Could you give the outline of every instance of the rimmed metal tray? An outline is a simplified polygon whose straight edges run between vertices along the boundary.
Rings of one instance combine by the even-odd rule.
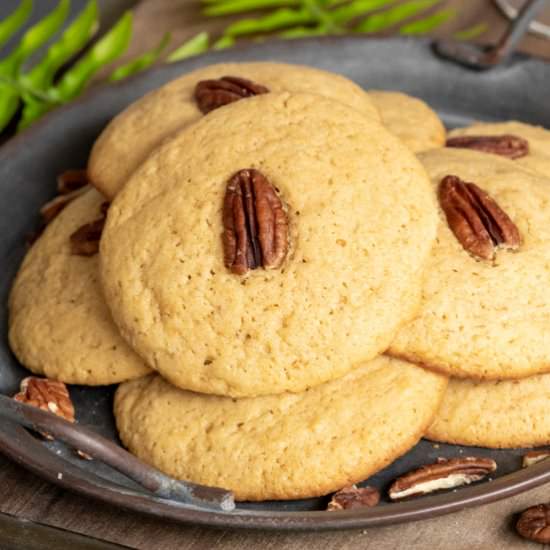
[[[550,127],[548,92],[550,88],[550,64],[523,56],[516,56],[505,66],[486,72],[475,72],[438,59],[427,41],[407,39],[373,39],[341,37],[336,38],[273,42],[210,54],[177,64],[167,65],[117,85],[101,89],[50,115],[31,129],[0,148],[0,299],[3,305],[0,315],[0,393],[12,395],[26,372],[10,353],[7,342],[7,298],[11,282],[25,252],[25,235],[36,226],[39,207],[54,194],[55,176],[67,168],[84,167],[94,139],[113,116],[141,95],[186,72],[211,63],[228,61],[273,60],[306,64],[344,74],[365,87],[402,90],[425,99],[438,111],[448,126],[464,125],[476,119],[491,120],[517,119]],[[496,451],[447,445],[435,446],[426,440],[368,481],[383,490],[392,479],[411,469],[435,460],[439,456],[447,457],[472,455],[493,457],[499,463],[496,479],[458,490],[398,503],[383,502],[376,508],[324,513],[325,499],[240,505],[231,513],[213,512],[153,497],[120,474],[96,461],[83,461],[59,442],[44,442],[6,421],[0,423],[0,451],[51,482],[79,493],[129,509],[181,521],[213,526],[284,529],[325,529],[372,526],[426,518],[507,497],[550,480],[550,461],[521,470],[521,449]],[[79,422],[118,442],[111,410],[113,388],[101,389],[71,387]]]

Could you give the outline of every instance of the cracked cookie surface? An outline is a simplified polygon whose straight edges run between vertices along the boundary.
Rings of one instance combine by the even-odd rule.
[[[520,166],[514,161],[493,155],[461,149],[444,148],[418,155],[432,179],[434,194],[439,190],[442,179],[449,175],[457,176],[467,182],[473,182],[494,199],[519,230],[520,245],[516,251],[497,249],[494,261],[479,260],[467,252],[452,231],[441,207],[438,237],[426,270],[421,308],[417,317],[401,329],[389,348],[391,354],[438,369],[453,376],[483,379],[519,378],[550,371],[548,355],[548,328],[550,324],[550,304],[548,297],[550,270],[550,180]]]
[[[145,375],[150,371],[122,338],[113,322],[103,298],[99,277],[99,260],[97,254],[90,257],[75,255],[71,252],[70,236],[75,230],[97,218],[100,213],[100,207],[105,200],[96,190],[90,190],[70,203],[48,226],[43,234],[34,244],[23,261],[11,291],[9,302],[9,339],[11,348],[21,363],[35,373],[70,384],[103,385],[116,383]]]
[[[149,364],[179,388],[239,397],[303,390],[341,376],[365,360],[369,360],[385,350],[401,324],[413,316],[418,306],[421,275],[436,232],[437,213],[427,177],[416,157],[378,123],[360,115],[348,106],[315,95],[270,93],[238,102],[212,112],[159,149],[141,166],[111,205],[101,244],[102,279],[107,301],[121,332]],[[258,169],[278,191],[288,214],[289,250],[282,265],[275,270],[255,269],[245,277],[234,274],[224,265],[222,209],[228,180],[240,169]]]
[[[433,418],[447,384],[446,378],[406,362],[381,356],[358,368],[344,377],[301,393],[238,399],[193,393],[175,388],[158,376],[147,377],[120,385],[116,393],[114,410],[120,436],[125,446],[142,460],[176,478],[233,490],[238,500],[294,499],[320,496],[362,480],[383,468],[416,444]]]
[[[156,146],[175,132],[200,119],[203,115],[194,97],[195,88],[198,82],[228,76],[245,78],[266,87],[272,92],[299,92],[316,93],[348,104],[364,115],[379,120],[379,115],[367,93],[345,77],[306,66],[268,62],[240,63],[218,64],[198,69],[170,82],[146,95],[131,105],[111,121],[95,143],[89,160],[88,171],[92,183],[109,198],[113,198],[126,182],[131,174]]]

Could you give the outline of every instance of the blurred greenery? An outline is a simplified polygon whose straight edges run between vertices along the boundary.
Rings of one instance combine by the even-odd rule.
[[[231,16],[232,21],[215,37],[203,31],[175,48],[166,56],[171,39],[168,33],[155,47],[111,71],[105,79],[110,82],[116,82],[147,69],[164,57],[166,62],[175,62],[213,49],[217,50],[231,47],[241,39],[263,40],[271,36],[291,39],[300,37],[350,33],[369,34],[392,31],[405,35],[415,35],[429,33],[457,17],[456,9],[445,9],[443,0],[197,0],[201,2],[204,19]],[[26,30],[15,47],[0,60],[0,133],[16,121],[18,130],[25,128],[56,106],[71,101],[85,89],[97,73],[117,60],[126,50],[132,35],[132,13],[128,11],[94,43],[94,37],[98,30],[100,17],[97,0],[89,0],[83,9],[66,25],[72,0],[59,0],[57,6],[39,21]],[[21,0],[17,8],[0,22],[0,48],[7,43],[25,24],[33,10],[33,0]],[[478,36],[488,29],[482,23],[453,34],[457,39],[468,40]],[[33,53],[53,39],[47,50],[31,67],[26,67]]]
[[[224,43],[239,37],[250,36],[260,40],[274,34],[284,38],[351,33],[371,34],[393,30],[401,34],[422,34],[429,33],[455,18],[458,13],[453,9],[444,9],[442,0],[414,0],[397,2],[397,0],[201,0],[204,16],[215,17],[240,14],[242,18],[229,24],[224,30],[215,44]],[[462,37],[474,38],[487,30],[478,25],[473,28],[460,30]]]

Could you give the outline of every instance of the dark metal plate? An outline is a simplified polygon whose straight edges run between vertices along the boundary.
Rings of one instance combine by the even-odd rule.
[[[475,119],[494,120],[517,119],[550,127],[548,92],[550,88],[550,65],[524,57],[516,57],[506,66],[485,73],[472,72],[434,57],[428,42],[408,39],[374,40],[347,37],[271,43],[211,54],[174,65],[168,65],[120,84],[99,90],[52,114],[29,131],[7,143],[0,151],[0,300],[4,306],[0,313],[0,393],[14,394],[25,371],[16,361],[7,346],[7,311],[5,306],[12,279],[25,252],[24,237],[36,225],[38,208],[54,194],[56,175],[67,168],[84,167],[92,143],[106,123],[118,112],[146,92],[188,71],[217,61],[275,60],[307,64],[344,74],[365,87],[401,90],[423,98],[438,110],[448,126],[464,125]],[[225,514],[206,511],[149,496],[122,475],[101,464],[78,459],[71,450],[56,442],[45,443],[7,422],[0,425],[0,450],[24,466],[60,486],[131,509],[181,521],[220,526],[285,529],[318,529],[373,526],[429,517],[496,500],[525,490],[550,480],[550,464],[542,463],[521,471],[521,449],[496,451],[447,445],[436,446],[424,441],[367,482],[383,489],[398,475],[442,456],[476,455],[493,457],[498,463],[497,477],[491,481],[454,491],[397,504],[384,502],[374,509],[324,513],[325,499],[239,505],[235,512]],[[111,409],[113,388],[101,389],[71,387],[78,420],[117,441]]]

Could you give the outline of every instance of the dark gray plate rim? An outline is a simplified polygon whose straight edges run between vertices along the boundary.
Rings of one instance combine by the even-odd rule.
[[[164,66],[116,85],[92,91],[77,101],[47,116],[30,130],[11,140],[0,149],[0,207],[13,199],[14,185],[21,184],[20,192],[26,195],[25,212],[30,218],[29,205],[36,209],[53,193],[52,188],[40,189],[25,187],[23,179],[19,182],[8,181],[25,172],[25,163],[39,162],[50,175],[85,161],[86,154],[79,152],[70,157],[63,152],[58,159],[53,157],[57,147],[71,149],[61,138],[69,140],[79,137],[89,146],[106,121],[130,101],[163,82],[192,69],[215,62],[273,59],[315,65],[321,68],[337,70],[373,87],[398,89],[424,97],[434,105],[449,125],[464,123],[476,118],[497,119],[517,118],[550,126],[550,114],[542,111],[544,92],[538,95],[536,89],[550,86],[550,64],[519,55],[506,66],[487,73],[474,73],[434,58],[428,41],[407,39],[368,39],[357,37],[304,39],[299,41],[277,41],[209,54],[173,65]],[[370,527],[428,518],[491,502],[514,495],[550,481],[550,462],[511,472],[492,480],[457,490],[368,509],[335,512],[240,508],[230,513],[218,513],[152,497],[136,488],[107,478],[99,467],[84,468],[59,453],[45,451],[43,443],[21,428],[6,422],[0,424],[0,451],[26,468],[58,486],[127,509],[179,521],[211,526],[274,529],[325,529]],[[24,372],[13,364],[4,335],[0,355],[0,392],[11,393]],[[24,234],[19,227],[17,236],[12,228],[4,259],[13,276],[15,257],[18,264],[23,252],[18,243]],[[0,219],[0,232],[9,233],[10,225]],[[10,281],[0,280],[3,300]],[[4,312],[0,327],[5,331],[7,318]],[[34,221],[29,219],[26,227],[31,228]],[[514,111],[521,102],[521,112]],[[517,459],[519,450],[511,457]]]

